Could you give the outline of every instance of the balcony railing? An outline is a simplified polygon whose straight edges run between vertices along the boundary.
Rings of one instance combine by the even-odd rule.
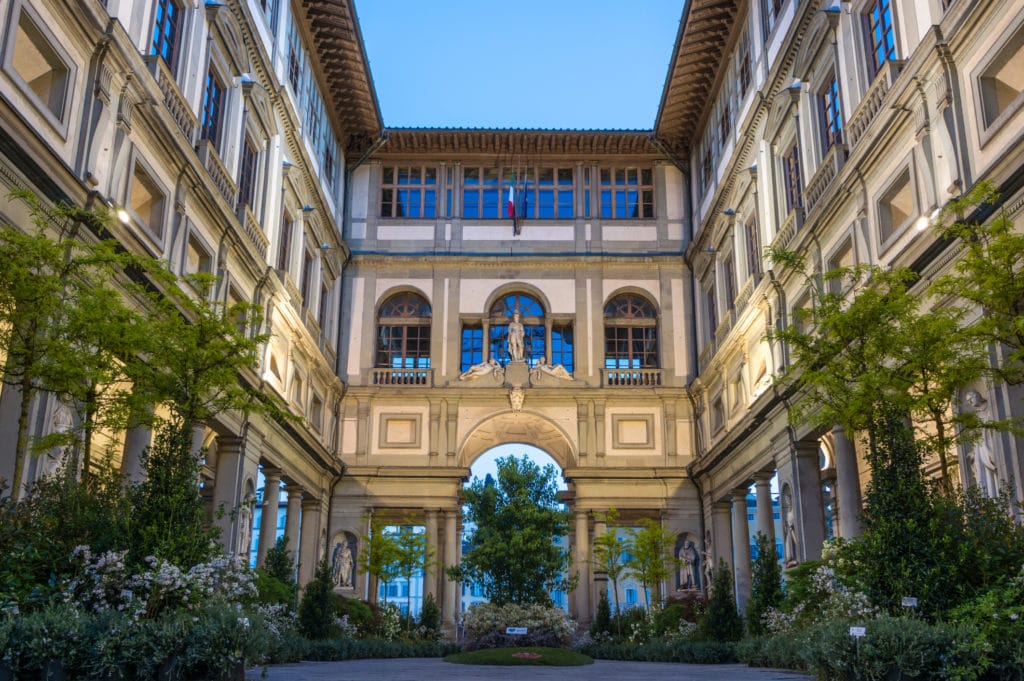
[[[211,140],[201,140],[196,147],[198,155],[202,163],[209,173],[218,191],[233,210],[238,188],[222,161]]]
[[[248,239],[260,256],[265,259],[266,257],[269,241],[256,219],[251,210],[247,205],[241,205],[238,211],[238,219],[243,228]]]
[[[796,234],[797,222],[797,213],[799,208],[790,212],[786,219],[781,226],[771,245],[778,248],[786,248]]]
[[[849,144],[851,149],[855,148],[882,107],[888,93],[901,72],[906,62],[899,60],[887,60],[858,105],[847,126]]]
[[[749,301],[754,289],[755,289],[763,276],[759,273],[753,273],[747,280],[736,297],[734,303],[736,314],[742,313]]]
[[[717,345],[722,345],[726,337],[732,328],[735,320],[735,310],[731,309],[726,312],[715,331],[715,337]]]
[[[408,369],[374,368],[369,372],[370,385],[399,386],[416,386],[433,387],[433,369]]]
[[[717,344],[712,340],[707,342],[699,354],[698,361],[699,371],[702,372],[707,368],[717,348]]]
[[[163,100],[173,120],[186,137],[190,146],[194,143],[196,131],[198,127],[198,120],[195,114],[191,109],[163,59],[157,55],[150,55],[143,58],[163,95]]]
[[[605,387],[652,387],[661,386],[663,381],[663,373],[661,369],[653,368],[647,369],[637,368],[635,369],[602,369],[603,383]]]
[[[847,149],[845,145],[837,143],[832,145],[815,174],[809,183],[804,195],[805,206],[808,214],[822,197],[837,175],[845,162],[847,155]]]

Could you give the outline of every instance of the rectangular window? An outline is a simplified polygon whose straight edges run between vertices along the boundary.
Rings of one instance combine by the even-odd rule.
[[[864,20],[870,54],[869,64],[872,70],[872,77],[878,73],[887,61],[893,61],[896,56],[891,0],[872,0],[864,16]]]
[[[246,136],[244,142],[240,161],[239,182],[239,196],[238,200],[239,206],[246,206],[253,210],[257,175],[257,163],[258,153],[250,138]]]
[[[512,181],[518,182],[517,191],[522,191],[517,208],[521,208],[524,217],[541,219],[572,218],[574,214],[574,183],[573,170],[569,168],[549,168],[545,167],[530,170]]]
[[[286,211],[282,214],[281,231],[278,250],[277,267],[280,270],[287,270],[289,265],[291,242],[293,227],[293,221]]]
[[[915,213],[912,187],[909,169],[905,169],[886,191],[879,201],[879,235],[880,243],[885,243],[908,223]]]
[[[23,10],[19,17],[10,54],[8,66],[21,80],[40,105],[59,120],[63,120],[65,105],[71,80],[71,68],[46,37],[27,12]]]
[[[979,82],[985,128],[991,127],[1005,112],[1017,109],[1024,100],[1024,35],[1024,29],[1017,32],[1005,45],[999,53],[980,75]]]
[[[741,101],[748,91],[752,79],[750,49],[749,37],[747,31],[744,31],[740,48],[738,52],[738,66],[739,98]]]
[[[783,0],[762,0],[762,12],[764,32],[766,38],[771,34],[776,25],[778,16],[782,8]]]
[[[209,140],[215,147],[219,145],[220,135],[223,116],[224,98],[225,89],[222,82],[212,68],[208,72],[205,85],[201,115],[201,124],[200,139]]]
[[[704,292],[705,302],[705,313],[708,326],[707,340],[713,340],[718,326],[718,321],[716,297],[714,284],[710,283]]]
[[[322,428],[323,406],[323,402],[319,395],[314,392],[310,403],[309,418],[311,424],[316,431],[320,432]]]
[[[633,605],[637,603],[638,591],[634,588],[625,588],[625,602],[629,605]]]
[[[483,328],[479,325],[467,325],[462,328],[460,360],[460,371],[465,372],[472,366],[479,364],[483,362]]]
[[[624,219],[653,218],[653,169],[636,167],[610,168],[599,169],[601,219]]]
[[[761,259],[762,255],[761,251],[759,227],[756,216],[752,216],[745,225],[748,273],[750,275],[760,274],[762,271]]]
[[[151,233],[158,238],[162,238],[165,207],[165,196],[160,188],[142,166],[136,164],[133,175],[129,199],[129,204],[134,215],[146,225]]]
[[[302,304],[304,309],[308,309],[311,300],[312,288],[312,277],[315,261],[313,254],[307,251],[304,254],[301,278],[301,288],[300,292],[303,300]]]
[[[734,303],[736,296],[736,282],[734,257],[731,253],[723,259],[723,274],[725,290],[725,303],[728,310],[734,309]]]
[[[549,361],[554,365],[562,365],[570,373],[574,373],[573,350],[573,330],[572,325],[554,325],[552,328],[552,336],[551,340],[552,350],[552,356]]]
[[[176,65],[176,60],[180,31],[182,10],[177,0],[157,0],[155,11],[155,19],[152,40],[151,54],[156,55],[163,59],[168,68],[173,72]]]
[[[837,78],[834,73],[826,83],[825,87],[818,99],[822,134],[822,146],[823,154],[827,153],[834,144],[840,144],[842,140],[842,118],[839,101],[839,95]]]
[[[497,219],[505,214],[499,209],[502,204],[502,188],[506,191],[513,178],[511,172],[507,172],[503,183],[501,176],[501,171],[497,168],[466,167],[463,174],[463,218]]]
[[[204,273],[208,273],[212,271],[212,257],[210,253],[200,241],[195,236],[190,236],[188,242],[186,251],[185,274]]]
[[[437,169],[432,167],[385,166],[382,173],[381,208],[381,217],[412,218],[436,218],[437,186]]]
[[[794,143],[790,150],[783,159],[783,176],[787,214],[802,205],[802,186],[799,156],[799,147]]]
[[[328,321],[330,292],[325,281],[323,282],[321,288],[321,295],[319,308],[318,321],[321,327],[322,332]],[[325,332],[323,335],[327,335]]]

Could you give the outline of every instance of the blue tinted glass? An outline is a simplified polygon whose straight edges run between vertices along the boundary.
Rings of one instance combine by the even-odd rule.
[[[532,368],[545,354],[545,330],[543,326],[527,326],[524,330],[524,348],[527,362]]]
[[[495,189],[483,190],[483,206],[482,217],[487,218],[497,218],[499,215],[498,207],[500,191]]]
[[[602,190],[600,193],[600,214],[602,218],[612,218],[612,192],[609,190]]]
[[[558,191],[558,217],[563,218],[573,217],[573,191]]]
[[[619,190],[615,192],[615,218],[623,218],[627,217],[626,190]]]
[[[553,327],[552,332],[552,353],[553,357],[549,360],[551,364],[562,364],[571,374],[574,370],[573,363],[573,336],[571,327]]]
[[[452,216],[452,189],[448,189],[446,192],[446,209],[445,216]]]
[[[538,192],[538,217],[544,219],[550,219],[555,217],[554,208],[554,192],[551,190],[542,190]]]
[[[590,194],[591,194],[590,190],[585,190],[584,195],[584,217],[588,218],[591,217],[591,208],[590,203],[591,199]]]
[[[480,218],[479,195],[477,191],[465,191],[463,198],[463,216],[467,218]]]
[[[436,217],[436,193],[433,189],[424,191],[423,217]]]

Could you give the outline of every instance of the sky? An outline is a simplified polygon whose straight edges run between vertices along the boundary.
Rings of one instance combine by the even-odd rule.
[[[385,125],[389,127],[486,127],[586,129],[652,129],[683,7],[683,0],[518,0],[511,2],[480,0],[354,0]]]

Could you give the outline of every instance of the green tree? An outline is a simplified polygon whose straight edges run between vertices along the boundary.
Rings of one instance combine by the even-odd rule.
[[[988,221],[981,219],[1000,201],[996,188],[990,182],[981,182],[963,197],[947,204],[940,219],[939,229],[943,237],[959,240],[963,248],[956,261],[953,272],[938,279],[932,287],[934,294],[951,296],[970,303],[983,313],[965,327],[965,332],[983,343],[1002,350],[1000,359],[987,367],[989,373],[1013,385],[1024,384],[1024,234],[1017,230],[1006,211],[1000,207]]]
[[[262,601],[266,602],[287,604],[291,607],[295,607],[296,595],[296,586],[294,578],[294,558],[292,552],[287,549],[288,538],[283,536],[276,540],[275,545],[267,551],[263,565],[257,569],[257,578],[256,583]]]
[[[743,622],[737,610],[734,595],[732,572],[724,561],[720,559],[718,565],[713,571],[711,594],[705,613],[698,621],[698,633],[702,639],[716,641],[737,641],[743,637]]]
[[[628,568],[624,559],[627,549],[626,540],[618,535],[618,529],[615,525],[617,518],[617,512],[614,508],[610,508],[606,515],[607,527],[604,533],[594,536],[593,549],[593,561],[595,570],[605,572],[612,585],[612,599],[616,615],[620,612],[617,598],[619,589],[619,581],[628,573]],[[621,623],[620,618],[616,617],[616,623],[618,627],[618,633],[621,637]]]
[[[542,469],[523,455],[523,458],[508,457],[497,459],[497,481],[475,479],[463,492],[466,521],[474,526],[461,566],[448,566],[449,577],[454,580],[466,580],[482,585],[491,603],[550,604],[549,592],[557,588],[572,589],[573,582],[564,578],[570,563],[567,555],[554,541],[568,531],[568,512],[559,508],[555,468],[549,464]]]
[[[776,608],[783,604],[782,576],[774,541],[759,531],[756,538],[757,556],[753,563],[751,596],[746,612],[747,632],[752,636],[760,636],[766,632],[761,618],[769,608]]]
[[[305,588],[298,609],[298,629],[305,637],[315,640],[326,639],[336,636],[339,632],[336,620],[336,601],[333,591],[334,584],[331,568],[325,556],[318,565],[314,578]]]
[[[951,456],[955,444],[962,439],[953,422],[953,401],[957,388],[976,379],[984,371],[985,355],[979,343],[961,330],[965,313],[960,307],[946,306],[922,312],[922,296],[911,288],[918,276],[906,267],[887,270],[877,266],[861,265],[833,270],[819,277],[807,268],[802,256],[776,248],[769,253],[777,264],[802,273],[812,301],[808,307],[795,311],[793,323],[769,333],[771,341],[784,343],[791,359],[781,381],[795,384],[796,391],[790,413],[793,422],[809,424],[826,430],[840,424],[848,433],[865,432],[869,449],[877,449],[879,414],[891,405],[905,412],[919,427],[923,446],[939,460],[942,486],[946,493],[952,493]]]
[[[425,576],[432,571],[435,559],[435,550],[427,545],[426,532],[417,532],[414,525],[409,523],[398,528],[394,536],[395,575],[405,579],[410,586],[407,593],[406,629],[410,629],[411,619],[412,591],[411,586],[413,578],[421,574]]]
[[[645,593],[653,594],[653,601],[660,605],[661,599],[661,585],[668,577],[673,569],[678,567],[679,561],[672,555],[672,548],[676,539],[675,533],[663,528],[659,522],[645,517],[642,521],[642,527],[629,529],[627,547],[629,557],[625,564],[627,569],[641,582]],[[646,606],[651,607],[649,601]]]
[[[385,586],[399,574],[399,552],[395,534],[388,532],[384,522],[375,519],[371,524],[370,532],[362,537],[362,544],[366,548],[358,553],[357,558],[359,567],[362,572],[377,579],[379,583]],[[384,601],[387,602],[387,589],[384,588]]]

